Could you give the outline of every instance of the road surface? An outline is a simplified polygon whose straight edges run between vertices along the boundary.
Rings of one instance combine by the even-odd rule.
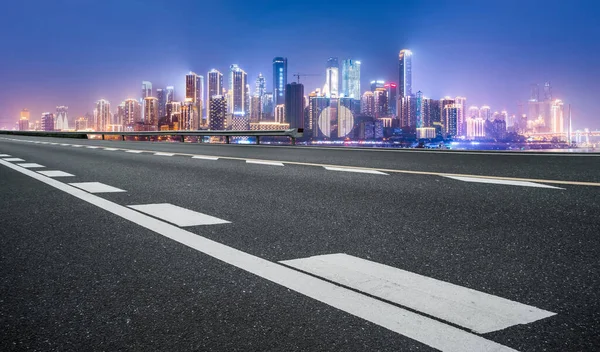
[[[0,327],[0,351],[43,350],[326,351],[595,351],[600,343],[600,260],[600,156],[515,155],[510,153],[448,153],[109,141],[0,136]]]

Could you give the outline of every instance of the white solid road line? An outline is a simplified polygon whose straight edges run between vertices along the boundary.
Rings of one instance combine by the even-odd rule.
[[[90,193],[108,193],[125,192],[127,191],[117,188],[98,182],[82,182],[80,183],[69,183],[69,185],[79,188]]]
[[[38,171],[38,173],[48,177],[70,177],[75,176],[75,175],[61,171],[55,170],[51,170],[49,171]]]
[[[385,265],[344,254],[332,254],[285,261],[281,263],[386,300],[438,318],[469,329],[480,334],[501,330],[519,324],[526,324],[555,315],[554,313],[485,293]]]
[[[24,174],[107,211],[205,254],[333,307],[420,342],[433,348],[446,352],[484,351],[505,352],[516,350],[460,329],[382,301],[342,287],[315,277],[247,253],[211,240],[118,204],[70,186],[66,184],[1,160],[0,164]]]
[[[152,155],[159,156],[168,156],[170,157],[176,155],[173,153],[157,152]]]
[[[225,220],[174,205],[167,203],[163,203],[160,204],[129,205],[129,207],[160,219],[174,224],[181,227],[190,226],[207,225],[226,224],[231,222]]]
[[[11,157],[11,155],[5,154],[0,154],[0,158],[9,157]]]
[[[25,160],[18,158],[3,158],[3,160],[10,162],[21,162],[25,161]]]
[[[16,165],[26,168],[44,168],[45,166],[35,163],[21,163]]]
[[[126,150],[127,153],[131,153],[138,154],[144,152],[140,150]]]
[[[470,177],[454,176],[444,176],[444,177],[453,179],[465,182],[484,183],[490,184],[507,185],[527,187],[545,188],[554,189],[559,189],[564,190],[564,188],[557,187],[543,184],[525,181],[519,181],[499,179],[487,178]]]
[[[245,161],[247,162],[245,163],[252,164],[268,165],[273,166],[284,166],[284,164],[280,162],[275,162],[260,160],[249,160],[251,159]]]
[[[388,174],[380,171],[367,169],[358,169],[348,168],[332,167],[328,167],[326,166],[324,167],[326,170],[333,171],[349,172],[360,173],[372,174],[383,175],[390,175]]]
[[[198,155],[196,155],[191,158],[195,159],[208,160],[212,160],[214,161],[219,159],[218,157],[206,156]]]

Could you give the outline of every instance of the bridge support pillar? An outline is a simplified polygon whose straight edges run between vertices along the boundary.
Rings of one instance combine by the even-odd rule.
[[[230,136],[225,136],[226,138],[226,144],[230,144]]]
[[[260,145],[260,136],[256,136],[256,144],[259,145]]]

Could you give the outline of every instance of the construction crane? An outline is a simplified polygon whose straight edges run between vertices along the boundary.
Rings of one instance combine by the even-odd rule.
[[[300,83],[300,78],[301,76],[305,77],[310,76],[320,76],[320,74],[306,74],[300,73],[296,73],[292,75],[295,77],[297,77],[297,83]]]

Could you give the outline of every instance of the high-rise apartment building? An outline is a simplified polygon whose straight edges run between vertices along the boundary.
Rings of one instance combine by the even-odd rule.
[[[158,98],[154,97],[146,97],[144,100],[144,124],[149,131],[158,130],[159,112],[159,105]]]
[[[110,102],[104,99],[100,99],[96,103],[94,111],[94,127],[95,131],[107,131],[109,126],[112,121],[112,116],[110,110]]]
[[[288,78],[287,71],[287,58],[280,57],[276,57],[273,61],[273,95],[274,105],[280,105],[285,103],[285,89],[287,85]]]
[[[342,89],[341,94],[346,97],[359,100],[361,98],[360,89],[360,74],[361,62],[356,60],[349,59],[345,59],[342,63]]]
[[[54,129],[54,114],[53,114],[49,112],[46,112],[42,114],[41,119],[41,130],[44,131],[53,131]]]
[[[209,108],[210,112],[209,127],[210,130],[226,130],[228,126],[227,125],[227,103],[225,97],[222,95],[214,95],[210,97],[209,105],[210,104]]]
[[[286,86],[285,113],[285,122],[290,124],[290,128],[304,128],[304,85],[294,82]]]
[[[400,50],[399,57],[399,97],[402,98],[412,95],[412,52],[406,49]]]
[[[158,113],[159,119],[164,117],[167,115],[166,114],[167,92],[163,89],[160,88],[156,90],[156,97],[158,101]]]
[[[443,117],[445,128],[445,132],[447,136],[458,136],[458,114],[460,108],[458,104],[446,104],[443,108]]]
[[[140,124],[143,122],[142,117],[141,104],[137,100],[133,99],[126,99],[123,103],[123,116],[121,121],[123,125],[126,130],[133,130],[133,128],[136,124]]]

